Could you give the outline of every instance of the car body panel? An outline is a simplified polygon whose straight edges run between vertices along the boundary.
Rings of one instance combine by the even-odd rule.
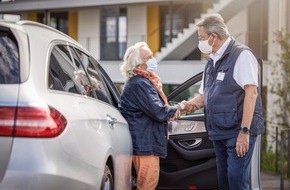
[[[8,85],[4,83],[0,82],[0,106],[5,107],[13,107],[17,106],[18,95],[19,91],[19,85],[17,84],[10,84]],[[5,173],[10,157],[11,147],[12,149],[13,138],[8,136],[1,136],[0,134],[0,145],[1,143],[0,150],[1,154],[0,159],[0,181],[1,181],[5,174]],[[0,44],[0,50],[1,54],[7,54],[10,52],[6,52],[4,48],[9,44]],[[9,75],[8,71],[10,70],[6,68],[2,66],[1,65],[0,72],[3,75]],[[13,125],[12,121],[1,121],[4,123],[0,123],[0,125],[7,125],[6,122],[8,122],[8,125]],[[9,29],[5,28],[6,30],[4,31],[9,31]],[[1,113],[3,111],[1,110],[0,110]]]

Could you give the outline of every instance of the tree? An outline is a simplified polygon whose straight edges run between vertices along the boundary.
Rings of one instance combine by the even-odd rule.
[[[279,48],[277,55],[277,59],[274,61],[270,61],[271,75],[269,85],[269,91],[271,94],[268,98],[271,102],[271,110],[266,111],[271,114],[267,123],[267,127],[271,126],[276,127],[280,130],[281,134],[285,134],[283,130],[288,130],[288,138],[285,139],[285,136],[276,139],[274,134],[270,134],[275,141],[281,146],[280,151],[278,147],[275,148],[275,155],[272,151],[270,152],[265,152],[263,149],[262,160],[262,169],[273,171],[273,169],[277,172],[280,167],[282,174],[286,165],[287,167],[287,175],[289,178],[290,170],[290,165],[287,163],[290,163],[290,149],[284,147],[290,147],[290,95],[290,33],[286,33],[285,30],[281,30],[274,33],[275,37],[274,43],[278,44]],[[286,150],[288,158],[284,161]],[[273,156],[275,156],[275,165],[273,162]],[[271,163],[271,167],[269,167],[269,163]]]
[[[272,70],[271,74],[272,79],[270,83],[270,92],[275,95],[274,106],[275,104],[276,109],[274,109],[274,118],[271,118],[270,123],[282,128],[286,129],[290,128],[290,33],[286,33],[284,30],[275,32],[275,37],[274,43],[276,43],[280,46],[280,50],[277,55],[278,59],[274,62],[271,62],[271,66]]]

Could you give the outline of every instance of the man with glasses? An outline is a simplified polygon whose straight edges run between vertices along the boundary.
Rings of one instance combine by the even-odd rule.
[[[230,35],[222,17],[218,14],[211,14],[204,18],[197,24],[199,40],[199,46],[200,51],[207,55],[207,63],[204,71],[202,83],[199,92],[200,94],[184,104],[187,112],[191,112],[201,107],[205,107],[205,124],[210,138],[213,142],[215,150],[219,185],[221,190],[246,190],[250,189],[249,183],[250,177],[250,167],[251,159],[257,135],[264,133],[262,110],[261,95],[258,90],[259,86],[258,81],[258,62],[250,48],[238,42]]]

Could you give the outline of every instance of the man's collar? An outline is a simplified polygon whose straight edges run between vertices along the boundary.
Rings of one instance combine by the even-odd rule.
[[[220,58],[223,54],[228,46],[231,40],[231,37],[228,37],[227,39],[223,44],[218,50],[217,52],[213,53],[212,53],[209,55],[211,59],[213,59]]]

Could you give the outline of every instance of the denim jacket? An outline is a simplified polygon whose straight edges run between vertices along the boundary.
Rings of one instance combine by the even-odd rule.
[[[119,109],[121,113],[127,121],[128,123],[133,143],[133,154],[141,156],[142,155],[153,155],[158,156],[164,158],[167,156],[167,126],[166,121],[172,117],[173,117],[176,111],[177,107],[169,107],[165,105],[162,99],[159,95],[154,85],[147,79],[141,76],[137,75],[129,79],[126,83],[122,92],[119,103]]]

